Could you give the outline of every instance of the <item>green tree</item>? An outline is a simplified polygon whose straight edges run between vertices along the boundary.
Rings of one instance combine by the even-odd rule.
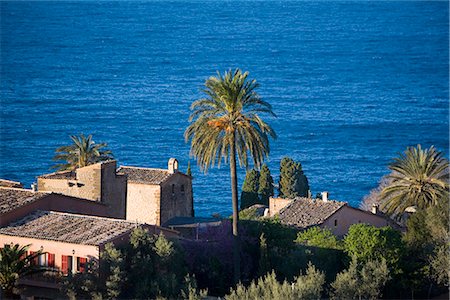
[[[355,224],[350,227],[348,233],[344,239],[344,249],[350,256],[355,258],[359,262],[366,262],[370,260],[378,260],[385,259],[389,268],[396,274],[400,273],[400,261],[404,252],[405,245],[403,244],[401,233],[389,227],[378,228],[374,226],[366,224]]]
[[[305,231],[299,232],[295,241],[296,243],[301,244],[308,246],[318,247],[322,248],[333,249],[337,249],[339,250],[343,248],[342,244],[332,232],[328,228],[323,229],[317,226],[308,229]]]
[[[397,158],[389,165],[389,169],[393,171],[388,177],[391,181],[389,185],[382,190],[382,197],[385,201],[382,204],[382,208],[386,210],[389,214],[400,216],[407,207],[414,206],[421,210],[431,206],[436,205],[439,199],[449,199],[449,171],[448,173],[449,161],[443,155],[432,146],[427,149],[422,149],[420,144],[415,147],[408,147],[406,151]]]
[[[377,260],[371,260],[358,264],[356,259],[353,259],[348,269],[338,274],[335,281],[331,285],[332,289],[331,293],[332,299],[379,299],[380,294],[382,289],[390,278],[388,268],[385,259]]]
[[[261,169],[260,173],[259,182],[259,187],[258,192],[260,199],[260,203],[264,205],[269,205],[269,198],[273,196],[274,195],[274,191],[273,184],[274,182],[267,164],[264,164]]]
[[[300,162],[296,162],[292,159],[288,157],[284,157],[280,163],[280,171],[279,192],[279,196],[286,198],[305,197],[309,197],[310,190],[307,178],[304,174],[301,163]]]
[[[101,259],[105,264],[105,268],[108,275],[105,282],[107,297],[114,299],[118,298],[121,294],[122,289],[125,284],[127,280],[126,276],[126,272],[124,270],[124,258],[122,252],[114,247],[112,243],[105,244],[105,248],[101,255]]]
[[[6,298],[12,297],[17,291],[16,286],[19,279],[29,275],[45,271],[46,269],[32,263],[44,252],[38,251],[32,254],[26,254],[31,245],[21,246],[18,244],[11,245],[6,243],[3,248],[0,248],[0,282],[1,288]]]
[[[274,272],[268,274],[251,283],[249,287],[245,288],[242,284],[238,284],[235,290],[231,290],[230,294],[225,296],[225,300],[238,300],[242,299],[255,300],[290,299],[321,299],[321,295],[323,290],[323,286],[325,282],[325,275],[311,264],[309,264],[305,275],[299,275],[291,284],[286,281],[281,283],[277,281],[276,277]]]
[[[235,240],[233,249],[235,281],[239,281],[240,271],[238,219],[238,207],[237,166],[236,157],[241,165],[248,166],[248,156],[252,156],[255,167],[259,169],[264,159],[269,153],[269,137],[276,138],[275,132],[258,114],[266,113],[274,116],[271,105],[260,98],[256,91],[258,85],[256,80],[248,80],[248,73],[237,69],[233,72],[229,71],[206,80],[204,92],[206,97],[196,101],[191,106],[192,113],[189,119],[191,123],[185,131],[185,141],[191,140],[191,153],[196,159],[201,168],[206,172],[210,166],[219,165],[223,159],[226,163],[229,159],[230,169],[233,216],[233,235]]]
[[[112,158],[112,151],[105,149],[108,145],[105,143],[96,144],[92,139],[92,135],[84,136],[84,134],[80,134],[79,136],[70,136],[73,144],[67,146],[63,146],[56,149],[56,154],[53,159],[55,161],[65,161],[54,166],[57,169],[61,171],[66,170],[72,170],[78,168],[83,167],[102,161],[108,160]]]
[[[255,204],[259,203],[258,191],[259,187],[259,179],[260,175],[258,171],[254,169],[247,171],[245,179],[242,187],[241,200],[241,209],[244,209],[249,207]]]

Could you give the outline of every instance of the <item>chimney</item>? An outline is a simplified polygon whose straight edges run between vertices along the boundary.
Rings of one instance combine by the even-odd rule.
[[[32,183],[31,186],[31,188],[32,192],[36,192],[37,190],[37,184],[36,183]]]
[[[377,213],[378,215],[378,205],[377,204],[373,204],[372,207],[371,212],[376,215]]]
[[[170,158],[168,162],[168,172],[171,174],[177,173],[178,171],[178,161],[174,158]]]
[[[327,202],[328,201],[328,197],[329,193],[327,191],[323,191],[321,194],[322,196],[322,200],[323,202]]]

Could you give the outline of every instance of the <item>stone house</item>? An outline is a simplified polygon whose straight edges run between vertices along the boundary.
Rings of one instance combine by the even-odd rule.
[[[192,178],[178,171],[178,161],[172,157],[168,163],[168,169],[160,169],[133,167],[123,166],[118,169],[118,173],[123,174],[128,178],[127,190],[126,219],[132,221],[154,224],[159,226],[165,223],[169,220],[175,217],[193,217],[194,213],[192,191]]]
[[[301,198],[301,197],[293,199],[273,198],[269,198],[269,217],[278,216],[281,223],[302,230],[315,226],[319,226],[322,228],[329,228],[335,235],[343,237],[347,232],[350,226],[354,224],[363,223],[369,224],[378,227],[390,226],[397,229],[401,229],[399,225],[390,219],[380,213],[376,207],[370,212],[351,207],[345,202],[336,201],[327,199],[327,193],[324,191],[322,199]]]
[[[107,243],[111,243],[117,246],[128,243],[131,232],[138,227],[142,227],[154,234],[162,233],[167,237],[176,237],[178,232],[152,225],[142,224],[116,219],[58,212],[37,210],[0,228],[0,247],[5,244],[15,244],[26,245],[31,244],[29,251],[36,252],[40,250],[45,252],[33,263],[59,271],[62,276],[84,271],[87,262],[99,261],[100,255]],[[45,276],[39,274],[24,278],[19,281],[22,297],[31,297],[60,298],[66,296],[59,294],[61,276],[55,276],[52,272],[53,276]]]
[[[125,219],[126,215],[125,200],[126,202],[126,187],[127,189],[126,178],[124,175],[116,173],[116,160],[103,162],[94,164],[71,171],[58,172],[39,176],[37,182],[39,192],[51,192],[86,199],[97,202],[102,203],[108,207],[108,216],[118,218]]]
[[[104,204],[107,208],[108,217],[118,218],[150,224],[160,225],[174,217],[189,217],[194,215],[192,191],[192,178],[178,171],[178,161],[172,157],[168,163],[168,169],[158,169],[123,166],[117,169],[115,160],[95,164],[71,171],[58,172],[38,177],[38,191],[43,192],[52,192],[85,199]]]

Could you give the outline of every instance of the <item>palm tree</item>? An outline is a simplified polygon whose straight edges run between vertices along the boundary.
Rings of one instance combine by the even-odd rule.
[[[92,135],[85,136],[81,133],[80,136],[70,136],[73,144],[67,146],[63,146],[56,149],[56,154],[53,159],[55,161],[64,161],[66,162],[55,165],[54,168],[56,168],[60,171],[71,170],[82,167],[102,161],[108,160],[112,158],[112,153],[110,150],[104,149],[108,145],[105,143],[96,144],[92,139]]]
[[[259,169],[264,159],[269,153],[269,137],[276,138],[274,130],[264,121],[260,118],[259,113],[267,113],[274,116],[271,105],[261,99],[255,90],[259,85],[256,81],[248,79],[248,72],[243,72],[238,68],[234,72],[230,70],[222,75],[218,71],[217,76],[206,79],[204,91],[206,97],[195,101],[191,106],[190,124],[184,133],[186,141],[191,140],[191,153],[196,159],[201,169],[206,173],[210,166],[214,167],[216,163],[220,166],[222,159],[226,164],[229,160],[230,168],[233,215],[234,257],[234,273],[236,282],[240,278],[238,226],[238,196],[236,162],[237,157],[240,166],[248,166],[249,154],[253,160],[254,166]]]
[[[428,149],[423,150],[419,144],[417,147],[408,147],[406,151],[397,158],[389,165],[389,169],[393,171],[388,177],[389,182],[388,186],[383,189],[381,194],[383,201],[381,208],[389,214],[400,216],[408,206],[414,206],[419,209],[424,209],[437,204],[441,201],[447,201],[449,197],[449,185],[448,181],[449,177],[449,161],[438,151],[432,146]]]
[[[8,298],[13,297],[15,288],[19,279],[27,275],[45,271],[43,267],[35,265],[32,263],[44,252],[38,251],[32,254],[26,255],[30,245],[22,246],[22,247],[18,244],[13,245],[5,244],[3,248],[0,249],[0,284],[5,297]]]

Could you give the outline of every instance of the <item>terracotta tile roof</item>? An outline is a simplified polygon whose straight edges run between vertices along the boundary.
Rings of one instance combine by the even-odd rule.
[[[345,202],[340,202],[331,200],[325,201],[318,199],[300,198],[296,198],[292,203],[280,210],[279,215],[280,222],[286,225],[294,226],[301,229],[316,225],[320,225],[343,206],[348,204]]]
[[[48,193],[42,192],[33,192],[30,190],[20,189],[16,188],[12,188],[0,187],[0,215],[11,211],[17,208],[27,204],[35,201],[48,195]]]
[[[127,167],[123,166],[118,169],[118,173],[127,174],[128,182],[133,183],[137,183],[157,185],[161,184],[171,176],[173,175],[166,170],[160,169],[145,168],[135,167]]]
[[[35,211],[35,212],[23,218],[11,223],[7,226],[0,229],[0,234],[24,237],[49,240],[78,244],[91,245],[100,245],[137,227],[139,224],[117,219],[90,216],[56,212],[42,211]]]
[[[43,175],[39,176],[39,178],[54,179],[71,179],[75,180],[76,178],[76,172],[74,171],[64,171],[62,172],[57,172]]]

